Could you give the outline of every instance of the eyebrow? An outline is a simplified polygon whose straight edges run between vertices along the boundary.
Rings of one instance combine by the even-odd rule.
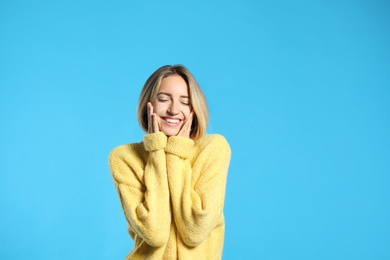
[[[169,93],[164,92],[160,92],[156,95],[158,96],[159,95],[166,95],[171,97],[173,96]],[[181,95],[180,98],[189,98],[187,99],[191,98],[189,96]]]

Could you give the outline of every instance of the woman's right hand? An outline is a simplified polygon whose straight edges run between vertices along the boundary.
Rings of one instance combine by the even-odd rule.
[[[148,102],[147,106],[148,118],[148,134],[155,133],[159,132],[158,122],[157,121],[157,117],[153,110],[153,106],[152,106],[151,102]]]

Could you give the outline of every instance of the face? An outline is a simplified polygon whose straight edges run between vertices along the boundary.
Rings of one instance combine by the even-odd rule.
[[[177,75],[172,75],[162,79],[160,87],[158,91],[157,96],[152,102],[153,108],[157,116],[157,119],[160,131],[161,131],[168,136],[173,136],[177,135],[183,125],[190,114],[191,110],[191,106],[189,94],[188,87],[185,81],[181,76]]]

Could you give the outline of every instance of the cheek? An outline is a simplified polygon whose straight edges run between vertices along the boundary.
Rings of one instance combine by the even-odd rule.
[[[184,114],[185,118],[188,118],[191,112],[191,108],[190,107],[186,107],[182,110],[183,112],[183,116]]]
[[[156,112],[157,116],[161,111],[162,109],[163,111],[163,108],[161,104],[157,102],[152,102],[153,110],[155,114]]]

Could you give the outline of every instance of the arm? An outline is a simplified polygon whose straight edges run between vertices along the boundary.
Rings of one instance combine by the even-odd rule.
[[[131,229],[151,246],[158,247],[164,245],[168,240],[170,231],[171,215],[169,197],[169,191],[166,170],[166,162],[164,148],[166,144],[167,138],[162,132],[145,135],[144,140],[144,147],[147,152],[146,164],[142,162],[141,156],[134,151],[130,150],[126,151],[115,149],[110,155],[110,167],[115,185],[117,189],[123,210]]]
[[[171,197],[173,214],[175,222],[181,236],[186,244],[190,246],[196,246],[206,239],[210,233],[218,224],[223,212],[226,181],[231,152],[228,144],[222,136],[216,135],[210,142],[201,152],[196,159],[192,166],[189,157],[194,141],[190,139],[176,136],[169,138],[166,150],[167,154],[168,180]]]

